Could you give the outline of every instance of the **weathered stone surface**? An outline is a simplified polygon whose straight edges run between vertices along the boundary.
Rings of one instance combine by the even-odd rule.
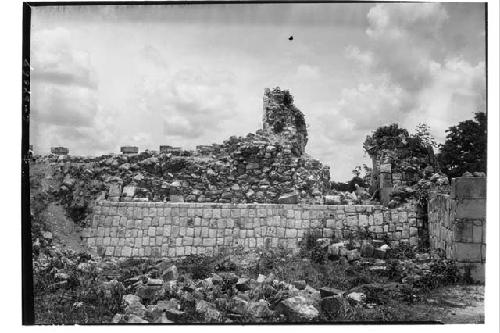
[[[289,320],[294,321],[308,321],[316,319],[319,315],[319,311],[312,305],[308,304],[306,300],[303,296],[298,296],[294,297],[288,298],[279,303],[277,307],[277,311],[284,314]]]
[[[198,300],[196,301],[196,305],[195,312],[202,316],[206,322],[219,322],[221,319],[221,315],[219,311],[210,303],[207,302],[203,300]]]
[[[256,318],[265,318],[270,317],[274,314],[272,310],[270,310],[268,302],[262,299],[257,302],[252,302],[248,303],[247,312],[247,313]]]
[[[321,298],[324,298],[334,296],[339,297],[337,296],[342,296],[344,293],[344,291],[335,288],[327,287],[323,287],[319,289],[319,290]]]
[[[343,298],[338,296],[329,296],[321,299],[320,306],[321,311],[325,316],[325,317],[329,319],[333,319],[337,317],[341,312],[344,306],[344,302],[345,302]]]
[[[172,265],[165,269],[162,273],[162,277],[164,281],[177,280],[178,278],[178,271],[176,266],[174,265]]]
[[[450,194],[453,199],[486,199],[486,177],[475,177],[471,178],[467,177],[460,177],[452,179],[451,188],[451,194]]]
[[[289,193],[291,194],[287,194],[281,195],[278,199],[278,203],[283,204],[297,204],[298,202],[298,195],[294,193]]]

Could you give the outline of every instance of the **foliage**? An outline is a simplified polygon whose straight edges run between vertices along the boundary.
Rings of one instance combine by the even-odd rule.
[[[486,160],[487,144],[487,117],[485,113],[476,112],[473,120],[462,121],[455,126],[450,127],[446,132],[447,134],[445,143],[440,148],[440,152],[438,155],[438,161],[443,172],[450,178],[460,176],[467,171],[472,172],[486,172],[487,158]]]
[[[188,255],[177,263],[177,266],[180,272],[189,273],[193,279],[203,279],[209,277],[211,273],[215,270],[216,260],[215,258],[203,255]]]
[[[107,288],[103,288],[101,271],[92,263],[86,263],[88,256],[84,254],[77,254],[72,251],[44,251],[43,259],[35,261],[34,270],[34,293],[35,319],[38,324],[109,323],[114,314],[122,311],[121,299],[125,291],[122,284],[117,281],[110,283]],[[59,271],[64,271],[68,276],[67,281],[61,281],[54,273]],[[84,270],[77,267],[83,263],[87,266]]]
[[[435,139],[430,133],[430,127],[425,123],[420,123],[416,126],[415,130],[415,134],[413,136],[420,139],[424,145],[434,147],[432,148],[436,148],[439,146],[438,145]]]
[[[448,260],[439,259],[432,262],[430,266],[430,273],[425,275],[420,279],[414,283],[414,287],[421,288],[425,290],[429,290],[434,289],[441,286],[445,286],[451,284],[455,284],[461,280],[460,273],[458,267],[454,261]]]
[[[319,232],[310,232],[306,233],[301,244],[300,252],[302,256],[310,258],[313,262],[318,263],[324,263],[327,257],[327,249],[319,240],[321,236]]]
[[[405,144],[405,140],[409,137],[409,133],[406,129],[400,128],[398,124],[394,123],[386,126],[382,126],[376,129],[371,136],[367,136],[364,143],[363,142],[363,147],[367,153],[371,155],[375,155],[379,151],[383,149],[394,149],[400,147]]]

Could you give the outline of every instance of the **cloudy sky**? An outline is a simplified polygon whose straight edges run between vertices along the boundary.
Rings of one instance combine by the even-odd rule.
[[[232,135],[246,135],[262,126],[262,99],[264,88],[277,86],[291,91],[309,126],[307,153],[331,166],[332,179],[349,180],[353,166],[369,163],[361,145],[366,135],[379,126],[395,122],[412,131],[419,122],[427,123],[438,141],[443,142],[446,128],[471,117],[475,111],[485,111],[485,39],[484,6],[478,3],[466,4],[412,3],[348,4],[287,4],[130,6],[32,7],[31,50],[31,107],[30,140],[36,152],[45,153],[52,146],[61,145],[69,148],[72,154],[92,155],[119,151],[121,145],[137,145],[141,149],[157,149],[162,144],[192,148],[199,144],[218,143]]]

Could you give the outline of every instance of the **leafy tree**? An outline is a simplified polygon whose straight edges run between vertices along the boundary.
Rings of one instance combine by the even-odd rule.
[[[440,148],[440,152],[438,155],[438,161],[441,167],[442,171],[450,177],[458,177],[467,171],[472,172],[486,172],[487,130],[487,117],[485,113],[479,112],[474,114],[474,119],[460,122],[458,125],[450,127],[446,132],[447,134],[445,143]]]
[[[398,124],[394,123],[389,125],[380,127],[375,130],[372,134],[367,136],[363,144],[363,146],[366,152],[371,155],[375,155],[379,151],[385,149],[389,150],[398,148],[407,143],[407,139],[409,135],[408,131],[404,128],[400,128]]]
[[[429,146],[429,145],[434,148],[438,148],[438,145],[434,138],[430,133],[430,128],[427,124],[423,123],[419,123],[415,129],[415,133],[413,136],[420,139],[423,144],[427,146]]]

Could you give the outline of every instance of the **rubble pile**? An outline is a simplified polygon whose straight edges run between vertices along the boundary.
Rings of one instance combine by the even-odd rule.
[[[69,156],[62,161],[52,156],[37,158],[52,162],[59,171],[59,175],[64,181],[60,191],[69,204],[79,206],[90,197],[96,199],[100,197],[113,201],[171,201],[237,203],[323,203],[323,194],[329,190],[329,168],[304,153],[307,136],[303,114],[293,104],[293,99],[287,91],[282,91],[278,88],[271,91],[267,88],[264,100],[264,109],[265,117],[264,128],[244,137],[231,137],[220,145],[205,145],[194,151],[185,151],[169,146],[161,146],[160,152],[125,153],[121,155],[105,155],[93,158]]]
[[[341,266],[352,278],[349,283],[339,289],[329,284],[314,288],[305,280],[281,280],[272,272],[266,274],[254,273],[257,258],[247,264],[247,271],[234,257],[228,256],[221,258],[213,270],[198,270],[186,272],[183,262],[162,260],[152,261],[128,261],[96,257],[53,248],[39,255],[34,262],[34,276],[52,282],[44,289],[51,292],[82,287],[87,288],[80,298],[72,300],[72,307],[83,311],[95,305],[95,300],[86,297],[93,295],[99,298],[99,302],[108,306],[107,311],[113,311],[104,322],[121,323],[225,323],[305,322],[346,319],[342,315],[349,309],[372,309],[395,299],[409,301],[433,280],[439,286],[436,273],[441,274],[444,283],[453,283],[446,274],[442,274],[450,266],[444,266],[439,256],[426,253],[416,253],[413,258],[380,258],[380,247],[368,249],[364,242],[361,251],[363,255],[347,256]],[[368,272],[374,277],[369,281],[355,276]],[[341,253],[344,246],[336,244]],[[306,264],[310,259],[299,259]],[[35,279],[35,288],[41,281]],[[281,260],[297,260],[292,257]]]

